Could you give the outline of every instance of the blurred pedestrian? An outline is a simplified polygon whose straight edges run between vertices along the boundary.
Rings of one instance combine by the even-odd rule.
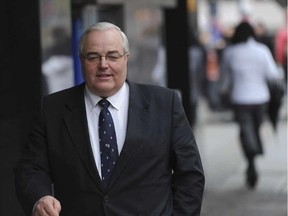
[[[274,39],[273,35],[270,35],[264,23],[259,21],[260,22],[255,23],[254,26],[254,30],[256,38],[257,41],[266,45],[269,49],[272,55],[274,56]]]
[[[88,28],[80,39],[79,54],[82,66],[82,72],[85,82],[79,85],[44,97],[41,113],[34,123],[23,157],[15,171],[16,179],[16,186],[18,197],[27,214],[35,216],[41,215],[58,216],[109,216],[120,215],[126,216],[145,215],[150,216],[157,215],[183,215],[200,216],[204,186],[204,174],[198,149],[188,120],[186,116],[177,91],[158,86],[139,84],[126,80],[129,51],[128,39],[121,29],[111,23],[101,22]]]
[[[287,62],[288,58],[287,53],[288,48],[287,39],[287,34],[288,28],[287,30],[288,21],[287,23],[288,17],[287,6],[286,6],[284,11],[285,21],[284,20],[284,25],[279,28],[276,33],[275,38],[275,43],[274,52],[275,58],[279,68],[283,71],[286,84],[287,84]]]
[[[197,120],[197,111],[198,103],[204,91],[206,83],[206,52],[204,47],[200,42],[197,36],[192,32],[188,35],[189,43],[189,74],[191,90],[190,93],[190,122],[193,128],[194,127],[195,127]]]
[[[279,77],[279,71],[271,53],[266,45],[260,43],[255,40],[255,35],[253,27],[248,22],[243,21],[236,27],[235,32],[231,40],[231,45],[224,51],[221,66],[221,92],[230,91],[230,99],[234,113],[236,122],[238,123],[240,131],[240,139],[243,152],[247,162],[246,177],[247,184],[250,188],[254,188],[257,184],[258,176],[257,170],[255,164],[255,157],[264,153],[260,133],[260,129],[263,121],[267,113],[267,105],[270,99],[268,84],[269,80],[277,80]]]
[[[70,42],[71,42],[70,36],[65,28],[61,26],[57,26],[52,29],[52,38],[54,43],[46,49],[44,50],[43,54],[42,73],[43,79],[43,83],[46,88],[42,90],[42,95],[50,94],[55,92],[61,90],[74,86],[74,76],[73,65],[72,50]]]

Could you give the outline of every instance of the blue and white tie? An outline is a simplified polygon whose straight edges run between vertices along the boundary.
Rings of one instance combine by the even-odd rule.
[[[118,157],[118,152],[116,136],[114,125],[111,113],[109,112],[108,108],[110,104],[109,101],[105,100],[106,99],[101,99],[98,103],[101,107],[101,111],[99,117],[99,141],[100,145],[101,163],[102,182],[105,187],[107,186],[110,177],[117,159]]]

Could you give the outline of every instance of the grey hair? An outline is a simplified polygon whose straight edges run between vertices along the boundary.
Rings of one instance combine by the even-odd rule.
[[[80,55],[83,54],[84,47],[85,45],[85,41],[88,34],[93,31],[104,31],[110,29],[114,29],[118,31],[122,37],[123,43],[124,52],[129,52],[129,44],[128,39],[124,32],[117,26],[111,23],[107,22],[99,22],[87,28],[82,35],[80,39],[79,44],[78,51]]]

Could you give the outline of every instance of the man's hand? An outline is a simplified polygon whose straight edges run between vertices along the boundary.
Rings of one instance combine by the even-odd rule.
[[[59,216],[59,214],[61,210],[61,206],[59,201],[53,197],[51,196],[45,196],[38,200],[34,208],[34,210],[32,216]]]

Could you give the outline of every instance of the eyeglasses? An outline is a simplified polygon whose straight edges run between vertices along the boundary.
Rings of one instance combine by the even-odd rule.
[[[81,56],[87,60],[89,62],[94,64],[98,64],[101,60],[103,56],[108,62],[116,62],[120,59],[126,54],[127,54],[127,51],[122,54],[121,54],[117,52],[109,52],[105,55],[101,55],[98,53],[90,52],[86,54],[86,56],[81,54]]]

